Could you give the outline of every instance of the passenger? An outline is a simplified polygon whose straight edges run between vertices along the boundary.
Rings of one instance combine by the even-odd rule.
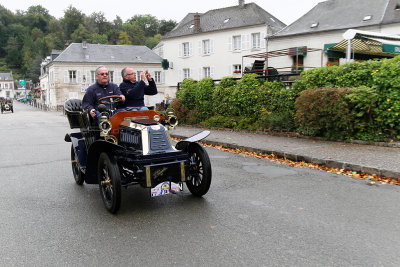
[[[144,103],[144,95],[154,95],[158,93],[156,85],[150,74],[147,70],[141,72],[140,77],[140,81],[136,81],[136,74],[134,70],[129,67],[125,67],[121,72],[122,78],[123,76],[123,81],[120,85],[120,89],[123,95],[125,95],[126,99],[124,103],[120,104],[120,110],[134,111],[141,110],[148,110]],[[145,82],[146,78],[148,82],[147,86]]]
[[[103,66],[101,66],[96,69],[96,83],[90,86],[87,90],[83,98],[82,103],[82,108],[88,110],[93,118],[97,118],[97,121],[100,122],[101,115],[97,108],[100,103],[98,99],[108,96],[114,95],[118,95],[122,97],[122,101],[125,101],[125,96],[121,92],[119,88],[116,84],[109,82],[109,74],[107,68]]]

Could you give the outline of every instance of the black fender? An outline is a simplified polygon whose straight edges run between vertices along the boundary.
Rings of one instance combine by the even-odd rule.
[[[186,150],[188,146],[192,143],[199,141],[207,137],[210,133],[210,131],[206,130],[205,130],[190,137],[178,142],[175,146],[176,149],[181,150]]]
[[[89,184],[97,184],[98,182],[97,171],[98,161],[99,157],[102,152],[106,152],[110,157],[111,158],[114,154],[116,150],[125,150],[125,148],[119,145],[103,140],[98,140],[93,143],[90,146],[88,151],[86,169],[86,173],[85,182]]]
[[[83,138],[82,134],[79,132],[75,133],[67,134],[66,135],[64,139],[66,142],[71,142],[75,152],[78,158],[79,164],[79,166],[83,172],[85,172],[87,155],[86,149],[86,145]]]

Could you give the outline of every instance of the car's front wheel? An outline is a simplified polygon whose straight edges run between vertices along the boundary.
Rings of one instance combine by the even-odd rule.
[[[103,152],[100,155],[98,163],[98,177],[100,192],[102,199],[107,210],[112,213],[115,213],[119,210],[121,202],[121,185],[119,168],[117,164],[114,159],[109,157],[108,154]]]
[[[84,181],[84,178],[85,174],[83,173],[82,172],[79,165],[78,159],[74,150],[74,148],[72,144],[71,146],[71,160],[72,170],[75,181],[78,185],[82,185]]]
[[[186,182],[187,187],[192,194],[196,196],[202,196],[207,193],[210,187],[212,175],[211,166],[210,160],[207,153],[204,148],[200,145],[196,143],[193,143],[189,146],[188,151],[190,155],[190,161],[189,178]]]

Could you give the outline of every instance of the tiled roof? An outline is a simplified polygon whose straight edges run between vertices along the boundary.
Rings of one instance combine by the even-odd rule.
[[[162,58],[145,46],[125,45],[115,45],[93,44],[86,44],[86,49],[84,44],[80,43],[72,43],[58,56],[54,60],[54,62],[78,62],[101,63],[136,63],[140,64],[151,63],[157,64],[162,62]]]
[[[0,73],[0,81],[13,81],[13,78],[12,73]]]
[[[164,39],[195,34],[199,33],[210,32],[229,29],[259,25],[268,25],[277,31],[286,26],[283,22],[276,18],[254,3],[250,3],[240,6],[240,5],[207,11],[206,13],[200,14],[199,12],[200,20],[200,30],[196,31],[193,26],[194,24],[194,17],[195,13],[190,13],[171,31],[166,34],[163,38]]]
[[[276,34],[277,37],[317,32],[321,32],[333,30],[355,28],[400,22],[400,11],[394,9],[400,5],[400,0],[328,0],[319,3],[307,13],[297,20]]]

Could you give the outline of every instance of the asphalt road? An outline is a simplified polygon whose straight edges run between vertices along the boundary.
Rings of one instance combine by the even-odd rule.
[[[70,131],[66,117],[59,113],[40,111],[20,103],[15,103],[15,113],[0,114],[0,179],[1,183],[0,206],[0,266],[148,266],[152,265],[181,266],[399,266],[400,230],[400,187],[390,185],[372,186],[361,181],[316,170],[293,168],[254,158],[208,149],[213,169],[213,180],[210,191],[202,198],[192,197],[186,188],[181,194],[151,198],[148,190],[138,187],[124,189],[121,210],[117,215],[112,215],[104,209],[97,186],[93,185],[77,186],[73,179],[69,158],[70,144],[63,141],[65,133]]]

